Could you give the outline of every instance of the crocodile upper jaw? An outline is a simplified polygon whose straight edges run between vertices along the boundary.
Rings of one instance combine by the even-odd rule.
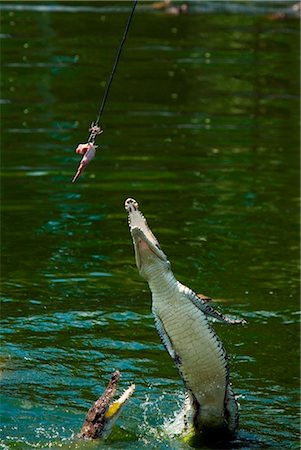
[[[143,270],[145,263],[149,266],[152,264],[156,264],[156,262],[166,264],[166,268],[170,265],[166,256],[161,249],[158,241],[148,226],[147,222],[143,215],[139,210],[139,205],[134,199],[128,198],[125,202],[125,208],[128,213],[128,223],[134,246],[136,265],[141,275],[143,276]]]

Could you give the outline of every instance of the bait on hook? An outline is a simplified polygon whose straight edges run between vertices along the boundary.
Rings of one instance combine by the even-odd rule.
[[[76,173],[72,180],[72,184],[76,181],[83,171],[84,169],[91,161],[95,156],[97,147],[99,147],[95,145],[95,142],[97,135],[103,133],[102,129],[93,123],[92,123],[89,130],[91,133],[89,137],[88,142],[83,144],[79,144],[75,151],[78,154],[83,155]]]

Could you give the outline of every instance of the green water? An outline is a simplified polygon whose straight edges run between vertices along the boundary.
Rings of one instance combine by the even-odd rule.
[[[299,325],[298,217],[299,155],[298,128],[299,102],[298,60],[299,20],[272,21],[266,16],[280,4],[256,2],[258,10],[253,11],[249,3],[236,3],[246,10],[230,13],[219,8],[207,15],[196,2],[187,15],[173,17],[151,11],[150,3],[138,6],[101,123],[105,131],[98,141],[100,148],[96,158],[76,185],[70,183],[80,158],[73,152],[78,143],[86,141],[88,125],[94,120],[131,4],[115,2],[2,2],[2,183],[2,252],[1,435],[2,449],[62,448],[153,449],[189,449],[189,445],[169,435],[164,426],[180,410],[184,397],[182,383],[154,328],[149,289],[136,270],[123,202],[129,196],[136,198],[170,260],[177,278],[195,290],[219,299],[218,306],[224,313],[248,319],[248,327],[214,326],[230,355],[231,379],[240,404],[240,437],[229,448],[298,448],[299,417]],[[79,430],[89,406],[102,392],[114,368],[122,371],[121,390],[134,381],[138,388],[107,442],[85,443],[71,440]]]

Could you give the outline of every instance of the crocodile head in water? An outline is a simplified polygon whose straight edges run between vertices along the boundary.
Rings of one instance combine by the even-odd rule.
[[[134,246],[136,264],[140,274],[144,278],[148,280],[151,277],[154,270],[158,270],[162,273],[170,271],[171,266],[165,254],[161,249],[158,241],[148,226],[147,222],[140,210],[137,201],[129,197],[125,202],[125,208],[128,213],[128,223]]]
[[[136,386],[133,383],[117,400],[112,401],[116,391],[118,382],[120,379],[120,372],[116,370],[112,375],[109,384],[102,395],[92,406],[89,410],[82,428],[77,437],[85,439],[97,439],[99,438],[106,439],[109,435],[122,410],[134,391]]]

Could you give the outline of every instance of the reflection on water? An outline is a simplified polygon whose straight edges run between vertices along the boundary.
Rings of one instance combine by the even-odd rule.
[[[2,399],[1,435],[3,448],[82,448],[87,446],[130,449],[152,448],[189,449],[188,445],[168,434],[165,426],[181,408],[183,400],[182,384],[154,329],[148,288],[137,272],[123,206],[124,199],[130,196],[138,200],[171,263],[177,277],[197,291],[216,297],[218,307],[226,313],[246,318],[250,324],[242,329],[213,324],[231,356],[232,380],[241,405],[241,437],[229,448],[297,448],[298,424],[296,420],[299,394],[298,333],[298,225],[297,204],[298,166],[297,161],[299,96],[297,78],[299,23],[294,20],[270,20],[269,14],[288,2],[194,2],[186,15],[172,17],[153,11],[147,2],[138,6],[103,117],[104,134],[99,138],[99,154],[76,185],[69,183],[79,160],[73,149],[86,139],[88,127],[95,117],[130,5],[123,2],[13,3],[2,3],[2,210],[2,352],[1,363]],[[134,381],[138,387],[107,444],[80,443],[70,438],[80,429],[86,410],[101,393],[114,369],[122,371],[121,389]]]

